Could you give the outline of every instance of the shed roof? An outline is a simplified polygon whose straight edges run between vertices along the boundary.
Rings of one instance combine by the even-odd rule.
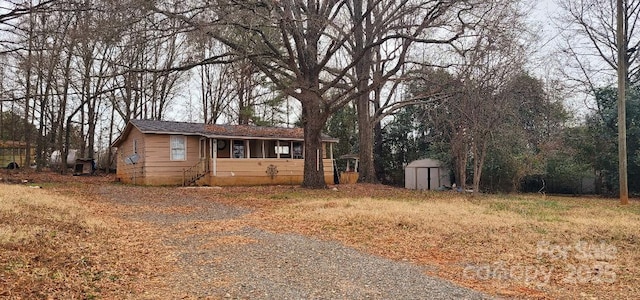
[[[444,164],[441,161],[433,159],[421,159],[423,160],[418,160],[414,161],[409,164],[408,164],[406,168],[427,168],[440,167]]]
[[[359,154],[346,154],[339,157],[341,159],[354,159],[359,160]]]
[[[151,120],[131,120],[127,125],[118,139],[113,144],[114,148],[119,145],[133,127],[146,134],[167,134],[190,135],[195,135],[213,138],[235,138],[244,139],[248,138],[259,139],[271,139],[304,140],[304,128],[267,127],[247,125],[224,125],[182,122]],[[337,142],[339,140],[323,134],[322,139],[326,142]]]

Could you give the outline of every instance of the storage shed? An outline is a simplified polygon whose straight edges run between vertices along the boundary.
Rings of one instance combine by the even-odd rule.
[[[450,173],[448,169],[444,167],[442,162],[432,159],[421,159],[423,160],[412,161],[405,169],[405,188],[409,189],[428,190],[434,190],[444,186],[448,187],[451,185],[450,178]]]
[[[94,159],[90,158],[77,158],[74,167],[74,176],[85,175],[90,175],[94,174],[95,170],[95,163]]]

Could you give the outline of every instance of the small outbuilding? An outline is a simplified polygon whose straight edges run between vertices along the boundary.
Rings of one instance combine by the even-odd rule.
[[[341,159],[346,161],[346,167],[344,172],[340,172],[339,181],[340,184],[353,184],[357,183],[359,176],[359,154],[347,154],[340,156],[340,160]]]
[[[411,162],[405,169],[405,188],[409,189],[428,190],[434,190],[443,187],[451,187],[450,173],[443,163],[437,160],[431,159],[423,159]]]
[[[17,141],[6,141],[0,140],[0,168],[15,169],[26,167],[30,165],[26,160],[27,154],[27,145],[25,142]],[[31,147],[30,152],[30,157],[33,158],[35,157],[35,151],[33,147]],[[34,163],[32,160],[31,164]]]
[[[83,175],[93,175],[95,171],[95,162],[93,158],[77,158],[74,167],[74,173],[72,173],[76,176]]]

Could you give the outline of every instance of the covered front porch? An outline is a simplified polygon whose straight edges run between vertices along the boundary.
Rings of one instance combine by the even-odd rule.
[[[184,176],[183,185],[198,185],[219,186],[242,185],[264,185],[275,184],[292,185],[301,184],[303,180],[304,160],[304,145],[302,140],[247,138],[235,138],[201,137],[199,144],[199,162],[194,166],[184,170]],[[334,183],[333,164],[333,142],[323,142],[321,151],[316,154],[323,165],[325,181],[328,185]]]

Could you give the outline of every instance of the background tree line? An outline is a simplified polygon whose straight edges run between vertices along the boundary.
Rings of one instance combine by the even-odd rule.
[[[113,150],[109,146],[129,119],[176,119],[195,122],[288,126],[295,124],[305,127],[305,187],[325,186],[312,154],[320,146],[319,134],[324,131],[342,139],[335,154],[359,153],[361,182],[402,183],[403,166],[416,158],[435,157],[449,163],[458,186],[468,186],[477,191],[514,191],[523,189],[522,182],[560,177],[555,182],[592,174],[600,179],[599,191],[612,191],[616,162],[603,157],[615,154],[615,124],[610,124],[614,109],[609,85],[596,80],[573,80],[581,85],[565,85],[566,80],[540,79],[528,69],[539,41],[532,26],[525,20],[528,12],[525,2],[501,0],[398,1],[376,0],[327,1],[162,1],[86,0],[8,2],[0,14],[0,25],[4,38],[0,41],[2,126],[0,136],[23,141],[36,150],[36,168],[45,168],[51,152],[79,149],[82,156],[96,158],[107,167]],[[583,89],[598,103],[582,122],[576,122],[562,104],[566,96],[586,82],[592,87]],[[574,1],[565,6],[567,24],[576,24],[577,32],[588,30],[589,19],[575,14]],[[635,117],[629,109],[630,154],[637,155]],[[580,52],[574,47],[562,52],[582,66]],[[564,78],[590,78],[588,68],[581,68],[582,73],[567,73]],[[588,157],[590,147],[598,146],[602,157]],[[635,1],[629,1],[629,18],[633,18]]]

